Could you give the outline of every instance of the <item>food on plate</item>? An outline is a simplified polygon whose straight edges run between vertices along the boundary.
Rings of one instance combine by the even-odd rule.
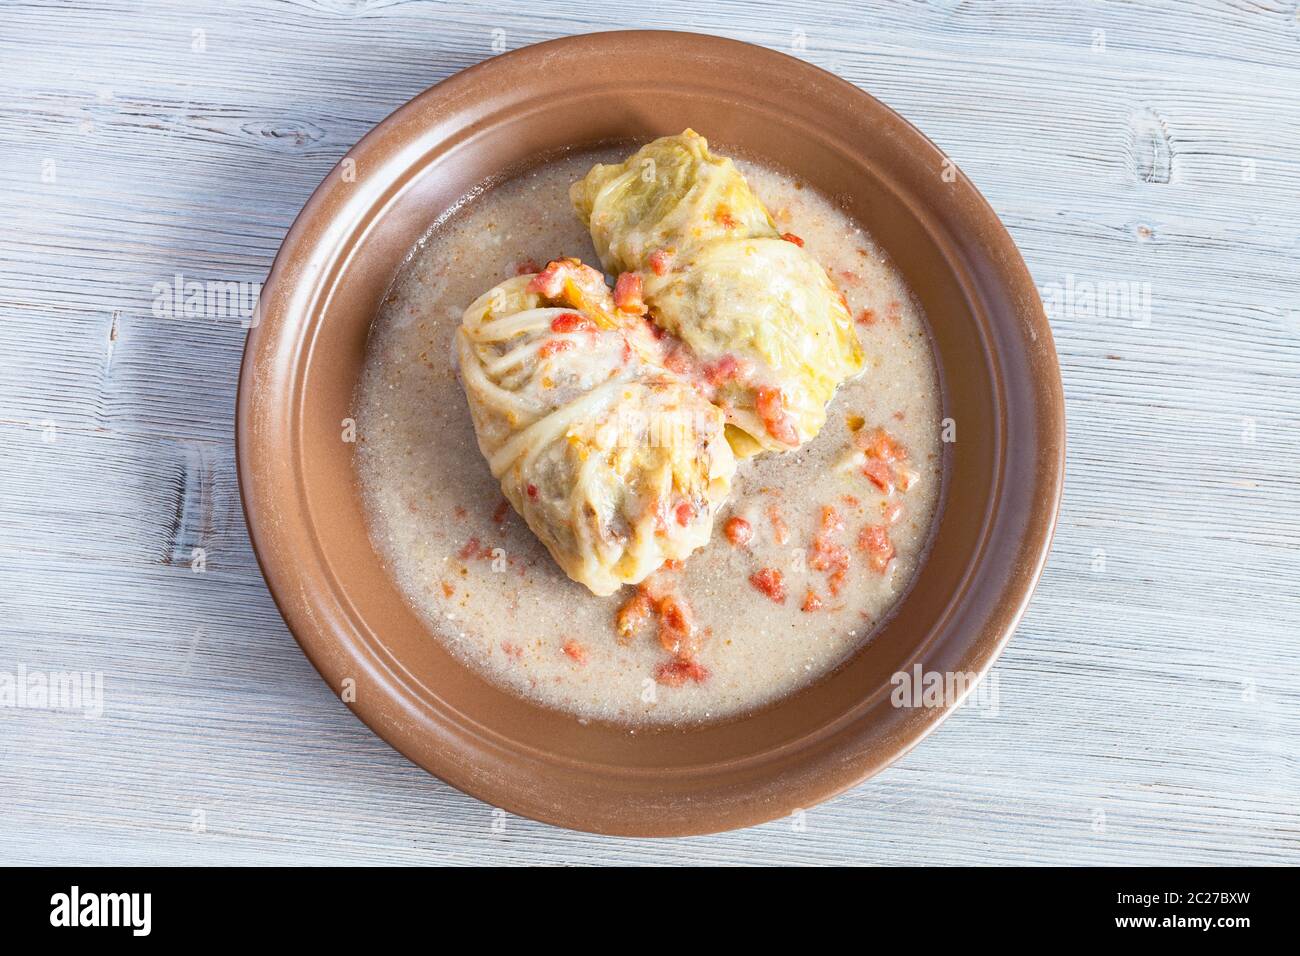
[[[357,403],[357,467],[372,539],[399,587],[436,639],[474,671],[540,705],[633,728],[710,722],[751,712],[825,675],[872,638],[920,567],[940,500],[942,395],[922,313],[898,271],[864,228],[814,187],[761,164],[712,156],[703,141],[686,134],[656,160],[666,198],[634,212],[631,192],[600,207],[622,211],[607,234],[575,215],[569,187],[627,164],[629,149],[568,153],[474,194],[413,250],[372,327]],[[777,441],[760,414],[803,409],[793,395],[762,393],[741,379],[742,358],[776,378],[754,337],[828,322],[825,287],[842,291],[855,318],[848,343],[821,356],[781,343],[780,355],[803,355],[815,370],[833,369],[823,383],[782,365],[781,388],[802,394],[820,425],[796,419],[794,441]],[[772,318],[755,323],[724,300],[730,295]],[[698,215],[725,195],[731,219]],[[855,353],[868,371],[830,385],[850,368]],[[668,234],[692,240],[663,246]]]
[[[559,260],[539,273],[509,278],[482,295],[465,312],[458,334],[460,368],[479,445],[506,498],[568,575],[598,595],[609,595],[625,584],[637,584],[667,561],[684,559],[709,540],[717,508],[727,495],[735,466],[721,414],[686,381],[661,365],[662,347],[642,319],[619,314],[601,274],[575,260]]]
[[[651,142],[619,164],[598,164],[571,188],[570,197],[608,271],[619,274],[618,284],[635,288],[652,321],[669,335],[682,353],[673,359],[708,384],[710,399],[724,411],[737,452],[744,456],[759,451],[792,451],[816,436],[825,421],[826,406],[839,386],[862,370],[864,359],[847,301],[798,236],[782,232],[731,160],[711,154],[704,138],[689,130]]]
[[[668,267],[673,256],[714,240],[744,238],[779,238],[780,234],[773,219],[731,159],[711,154],[706,139],[690,129],[679,135],[662,137],[649,143],[621,162],[596,165],[570,188],[570,198],[580,218],[590,229],[594,246],[605,269],[614,274],[639,270],[655,261],[651,268]]]

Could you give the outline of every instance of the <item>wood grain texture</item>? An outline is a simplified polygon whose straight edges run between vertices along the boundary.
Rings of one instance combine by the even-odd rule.
[[[0,234],[0,669],[103,671],[106,712],[99,718],[0,708],[0,862],[45,863],[1300,863],[1300,20],[1295,2],[1081,4],[728,0],[628,4],[205,0],[201,2],[7,3],[0,9],[0,208],[8,225]],[[678,842],[604,839],[507,819],[407,764],[335,701],[288,635],[258,573],[243,527],[232,463],[232,409],[244,331],[237,319],[155,316],[155,284],[174,280],[260,282],[297,210],[329,168],[372,125],[421,89],[504,48],[589,30],[657,26],[719,33],[795,53],[867,89],[924,130],[975,181],[1007,224],[1048,301],[1071,286],[1077,295],[1052,311],[1069,404],[1069,470],[1056,547],[1034,603],[996,671],[997,711],[964,709],[888,772],[795,821]],[[1151,309],[1089,309],[1077,291],[1085,283],[1146,283]]]

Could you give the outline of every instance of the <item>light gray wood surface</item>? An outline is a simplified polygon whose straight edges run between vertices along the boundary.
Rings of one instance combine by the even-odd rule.
[[[84,670],[104,674],[104,714],[97,719],[25,708],[0,708],[0,862],[53,863],[1267,863],[1300,862],[1300,276],[1300,24],[1295,3],[879,4],[801,0],[552,4],[341,0],[40,3],[0,4],[0,672]],[[795,822],[678,842],[605,839],[506,818],[412,767],[350,715],[317,677],[280,621],[246,541],[233,468],[232,411],[244,331],[236,318],[157,318],[155,284],[175,280],[260,282],[296,212],[325,173],[368,128],[421,89],[498,51],[567,33],[654,26],[723,34],[788,51],[841,74],[904,114],[958,162],[1004,219],[1050,304],[1060,354],[1070,415],[1068,480],[1054,552],[1031,609],[996,670],[997,709],[963,709],[895,767]],[[1080,290],[1095,282],[1148,284],[1150,311],[1113,301],[1097,315]]]

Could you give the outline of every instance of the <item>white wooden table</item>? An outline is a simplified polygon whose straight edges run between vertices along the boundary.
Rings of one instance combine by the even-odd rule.
[[[1294,3],[1058,4],[890,4],[813,0],[551,4],[334,0],[48,4],[12,1],[0,9],[0,673],[102,672],[103,716],[0,706],[0,862],[195,863],[635,862],[648,863],[1300,863],[1300,27]],[[358,723],[317,677],[280,620],[253,560],[239,507],[232,455],[233,400],[245,332],[237,318],[156,316],[157,283],[262,280],[295,213],[324,174],[369,127],[423,88],[494,53],[565,33],[654,25],[718,33],[793,52],[860,85],[911,119],[961,165],[1005,220],[1052,309],[1070,413],[1068,482],[1054,553],[1029,614],[996,669],[996,707],[962,710],[893,769],[808,815],[805,830],[786,822],[680,842],[601,839],[512,818],[494,829],[492,809],[423,774]],[[1100,308],[1086,290],[1107,282]]]

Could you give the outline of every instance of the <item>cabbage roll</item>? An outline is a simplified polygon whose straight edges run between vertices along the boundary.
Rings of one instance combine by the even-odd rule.
[[[685,252],[689,246],[725,238],[779,237],[779,233],[769,213],[752,191],[731,159],[710,154],[705,138],[689,129],[681,134],[653,140],[621,164],[597,165],[569,190],[572,203],[591,233],[594,245],[605,269],[614,274],[643,269],[652,253]]]
[[[636,287],[654,323],[674,337],[687,354],[686,361],[726,415],[731,440],[738,454],[795,449],[815,436],[825,422],[825,408],[840,383],[862,371],[863,356],[847,305],[822,266],[797,242],[781,238],[766,210],[730,159],[712,156],[703,138],[691,130],[651,142],[620,165],[597,165],[570,190],[575,209],[588,226],[603,263],[610,271],[633,274],[634,283],[620,280],[620,287]]]
[[[862,354],[850,314],[824,269],[797,245],[778,238],[711,242],[700,247],[678,267],[659,276],[650,271],[643,275],[643,297],[654,313],[656,322],[680,341],[697,362],[714,400],[731,424],[764,450],[790,450],[815,437],[826,420],[826,407],[840,384],[862,370]]]
[[[508,500],[569,576],[601,597],[646,578],[667,560],[682,560],[710,539],[715,514],[728,493],[735,466],[722,415],[691,383],[662,366],[663,348],[644,319],[618,311],[600,273],[573,260],[559,260],[537,274],[511,278],[488,291],[466,310],[457,336],[460,367],[479,446]]]

